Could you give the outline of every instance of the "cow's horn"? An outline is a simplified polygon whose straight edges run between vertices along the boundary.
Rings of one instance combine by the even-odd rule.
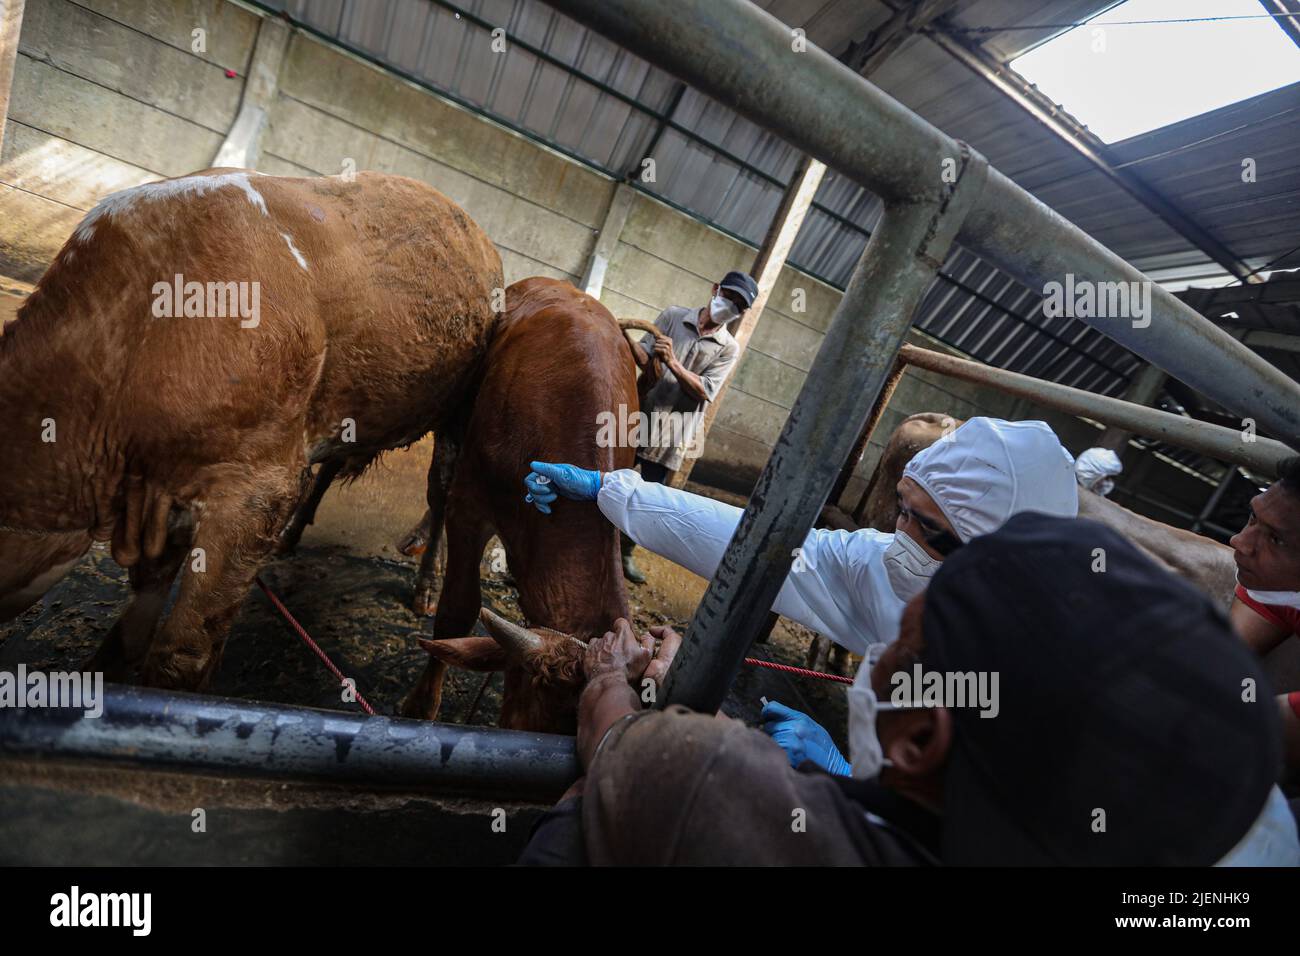
[[[536,630],[544,631],[562,640],[572,641],[584,650],[588,647],[587,642],[564,632],[542,626],[537,626]]]
[[[480,613],[480,619],[491,637],[507,651],[522,657],[542,649],[543,643],[542,638],[526,629],[503,618],[484,606]]]

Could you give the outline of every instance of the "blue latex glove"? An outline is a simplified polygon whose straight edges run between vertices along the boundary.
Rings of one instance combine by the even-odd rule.
[[[575,500],[595,500],[601,487],[601,472],[584,469],[569,464],[534,461],[530,464],[533,470],[523,479],[528,493],[524,499],[532,503],[544,514],[551,514],[550,505],[556,500],[557,494]]]
[[[820,725],[805,714],[774,701],[764,704],[762,712],[763,730],[784,750],[792,766],[796,768],[806,760],[835,775],[846,776],[851,775],[851,766],[835,746],[828,732]]]

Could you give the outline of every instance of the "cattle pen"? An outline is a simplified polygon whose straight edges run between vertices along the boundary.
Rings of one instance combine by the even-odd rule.
[[[883,91],[866,74],[812,44],[792,54],[790,26],[748,0],[544,0],[546,5],[719,104],[880,199],[882,206],[838,300],[744,504],[739,526],[697,603],[655,706],[714,713],[727,702],[747,657],[771,627],[771,610],[807,535],[835,502],[861,527],[871,484],[855,486],[903,369],[912,367],[1000,391],[1038,406],[1152,439],[1272,479],[1277,463],[1300,449],[1300,383],[994,167],[974,145],[952,137]],[[439,843],[443,859],[504,865],[518,856],[531,823],[581,775],[573,736],[540,733],[109,684],[98,720],[44,707],[0,713],[0,841],[8,861],[62,862],[406,863],[418,858],[415,834]],[[1123,283],[1150,289],[1150,312],[1143,318],[1083,315],[1079,320],[1224,409],[1219,424],[908,343],[909,332],[944,264],[964,249],[1024,286],[1037,290],[1065,276],[1093,284]],[[234,838],[218,848],[157,836],[162,821],[184,820],[202,808],[227,820]],[[259,18],[311,32],[280,3],[250,5]],[[66,818],[68,805],[111,839],[89,852],[82,827]],[[140,808],[123,801],[144,790],[156,791],[152,805]],[[1196,519],[1207,527],[1228,478]],[[510,826],[488,832],[480,822],[498,816]],[[480,188],[467,176],[466,196]]]

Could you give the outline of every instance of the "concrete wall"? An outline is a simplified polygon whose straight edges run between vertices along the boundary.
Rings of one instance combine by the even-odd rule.
[[[28,0],[0,166],[0,274],[33,282],[80,218],[100,197],[121,188],[210,166],[236,115],[260,21],[258,13],[226,0]],[[301,32],[290,39],[261,145],[260,170],[281,175],[331,175],[350,167],[390,171],[425,180],[456,200],[482,225],[502,252],[508,282],[535,274],[579,280],[616,184],[594,171]],[[840,296],[838,291],[787,266],[780,278],[718,416],[706,454],[694,473],[701,479],[746,492],[761,468],[809,369]],[[617,315],[652,319],[667,304],[703,304],[711,281],[729,269],[749,267],[756,251],[645,195],[638,193],[613,256],[602,298]],[[878,435],[842,500],[856,504],[888,432],[907,414],[921,411],[1047,418],[1075,453],[1090,444],[1097,431],[1076,419],[1042,412],[993,392],[912,370],[899,387]],[[207,50],[194,53],[191,36],[196,27],[206,30]],[[671,176],[674,170],[659,164],[658,175]]]

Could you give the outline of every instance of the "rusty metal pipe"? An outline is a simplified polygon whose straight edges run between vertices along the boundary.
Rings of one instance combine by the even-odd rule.
[[[911,345],[904,345],[899,356],[910,365],[964,381],[995,388],[1001,391],[1065,413],[1083,416],[1139,434],[1193,450],[1212,458],[1245,466],[1267,477],[1275,477],[1277,462],[1295,452],[1280,442],[1256,436],[1248,432],[1204,422],[1111,397],[1105,396]]]

